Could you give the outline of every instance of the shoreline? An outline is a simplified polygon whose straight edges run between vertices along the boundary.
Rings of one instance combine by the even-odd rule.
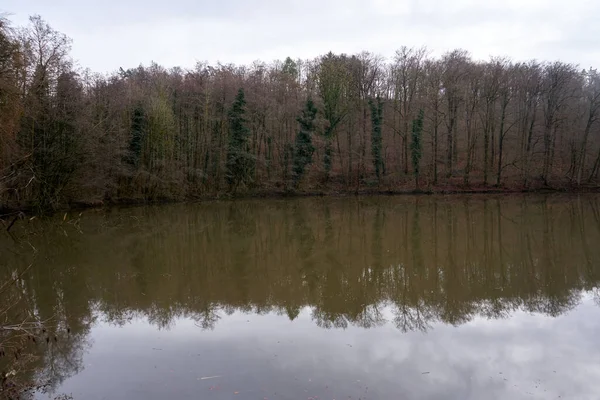
[[[250,191],[233,195],[224,193],[200,196],[193,196],[177,198],[168,198],[144,199],[128,198],[110,199],[102,201],[75,201],[57,208],[48,214],[52,215],[61,212],[116,207],[173,204],[190,204],[208,201],[232,200],[271,199],[289,199],[313,197],[329,197],[336,198],[370,196],[431,196],[440,195],[444,196],[467,195],[507,195],[530,194],[600,194],[600,186],[566,187],[547,187],[525,188],[506,187],[502,188],[494,187],[476,187],[464,188],[456,187],[439,187],[434,189],[430,188],[420,190],[412,189],[379,189],[375,188],[358,190],[335,190],[323,191],[313,190],[307,191],[287,190],[262,190]],[[0,207],[0,220],[5,221],[8,217],[10,223],[12,218],[21,215],[37,215],[33,212],[33,207]]]

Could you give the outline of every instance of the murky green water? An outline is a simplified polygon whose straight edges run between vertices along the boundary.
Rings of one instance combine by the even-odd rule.
[[[116,209],[58,216],[51,221],[20,222],[13,230],[16,241],[4,234],[0,242],[2,281],[21,268],[31,266],[8,291],[0,292],[0,305],[19,299],[1,323],[50,319],[46,340],[23,345],[40,356],[29,373],[37,381],[51,383],[40,399],[66,392],[76,399],[553,399],[600,399],[600,291],[600,195],[579,196],[451,197],[392,197],[242,201]],[[11,354],[0,359],[0,369],[17,365]]]

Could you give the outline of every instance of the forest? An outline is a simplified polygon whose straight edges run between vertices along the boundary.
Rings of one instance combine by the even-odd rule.
[[[56,210],[61,207],[129,202],[172,201],[239,195],[362,193],[414,191],[521,190],[553,189],[574,190],[597,188],[600,175],[600,75],[595,69],[557,61],[514,61],[504,57],[476,60],[460,48],[434,58],[426,48],[400,47],[390,60],[366,51],[351,55],[331,52],[311,60],[291,59],[242,65],[197,63],[192,69],[162,67],[154,63],[102,74],[78,67],[69,55],[71,40],[35,14],[25,27],[14,26],[8,17],[0,18],[0,209]]]

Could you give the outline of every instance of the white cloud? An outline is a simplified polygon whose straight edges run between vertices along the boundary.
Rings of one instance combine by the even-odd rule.
[[[119,66],[130,67],[155,61],[166,66],[192,67],[197,61],[248,63],[258,59],[268,61],[287,57],[311,58],[329,51],[351,53],[366,50],[390,57],[399,46],[427,46],[435,56],[456,48],[467,49],[475,58],[485,59],[492,55],[505,55],[517,60],[561,60],[580,64],[584,67],[600,65],[600,30],[594,19],[600,11],[600,3],[589,0],[575,0],[565,3],[554,0],[509,0],[502,3],[471,0],[444,1],[440,0],[317,0],[259,1],[225,0],[217,2],[195,2],[191,0],[156,1],[124,1],[106,0],[91,6],[86,2],[64,0],[50,3],[40,0],[6,0],[1,8],[14,14],[13,20],[19,24],[25,23],[28,15],[38,13],[54,27],[73,38],[73,56],[82,66],[101,71],[116,70]]]
[[[83,360],[86,370],[66,381],[61,389],[77,398],[123,396],[129,398],[196,398],[209,392],[210,385],[220,385],[222,392],[235,391],[252,396],[257,392],[281,393],[291,398],[317,396],[321,398],[367,398],[472,399],[554,399],[559,398],[596,399],[600,396],[600,369],[597,362],[600,353],[596,341],[599,326],[598,307],[587,294],[577,308],[556,318],[520,311],[512,312],[509,318],[499,320],[474,317],[470,322],[456,327],[436,322],[427,334],[415,331],[403,333],[390,323],[380,327],[368,329],[351,326],[345,329],[320,329],[311,318],[311,311],[305,307],[293,323],[285,316],[236,312],[231,315],[222,315],[214,330],[203,331],[187,318],[177,319],[169,330],[158,330],[142,318],[133,320],[122,328],[99,323],[89,332],[93,343]],[[199,381],[199,377],[221,375],[221,380]],[[393,315],[389,309],[382,309],[387,318]],[[104,381],[112,382],[108,388]]]

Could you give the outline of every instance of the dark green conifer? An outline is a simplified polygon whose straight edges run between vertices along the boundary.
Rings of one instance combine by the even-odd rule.
[[[372,146],[371,150],[377,179],[380,180],[384,168],[382,150],[382,131],[383,109],[383,103],[378,95],[376,103],[369,99],[369,104],[371,109],[372,131]]]
[[[136,167],[139,165],[146,128],[145,125],[145,114],[143,108],[138,105],[133,112],[131,123],[131,135],[129,145],[129,153],[128,160],[130,164]]]
[[[245,107],[246,103],[243,89],[240,88],[233,104],[228,114],[229,124],[229,140],[227,152],[226,171],[226,178],[230,191],[235,193],[240,183],[249,184],[252,179],[252,175],[254,167],[254,160],[250,153],[249,144],[250,131],[246,125],[245,112]]]
[[[422,154],[422,146],[421,142],[422,136],[424,113],[422,108],[419,113],[417,118],[413,120],[412,129],[412,133],[411,152],[414,175],[415,175],[415,180],[417,191],[419,188],[419,184],[420,162]]]
[[[310,97],[306,103],[304,110],[302,111],[302,115],[297,118],[300,128],[296,135],[294,152],[293,167],[293,172],[294,186],[297,187],[303,175],[304,175],[306,166],[312,163],[312,156],[314,151],[314,147],[312,143],[312,136],[315,130],[315,120],[317,113],[317,109],[312,99]]]

